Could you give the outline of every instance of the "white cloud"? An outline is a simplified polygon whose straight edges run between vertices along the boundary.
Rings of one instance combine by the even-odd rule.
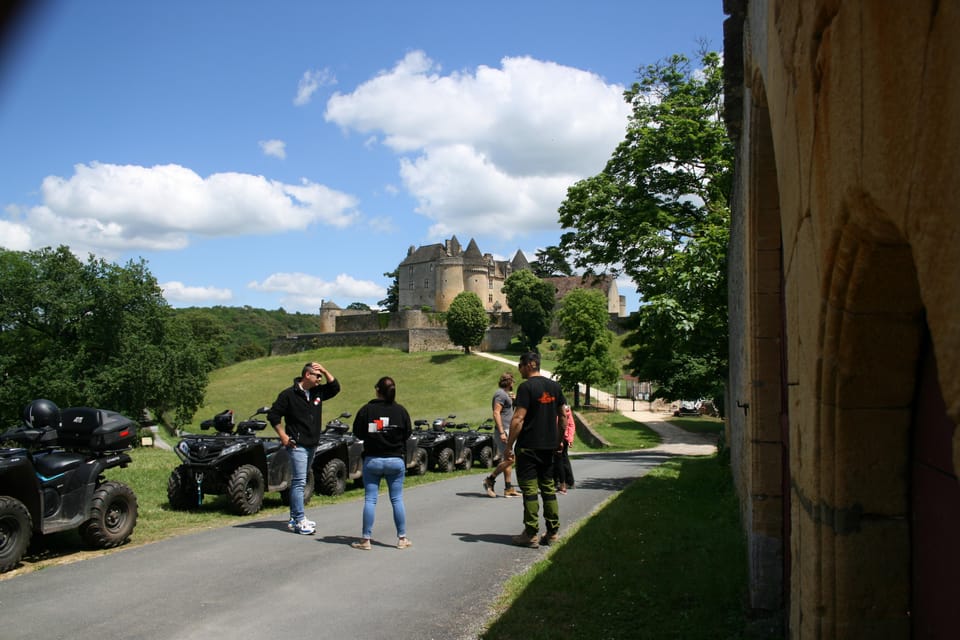
[[[261,141],[258,143],[265,155],[276,157],[280,159],[286,159],[286,149],[285,151],[286,144],[283,140],[272,139],[271,140]]]
[[[381,299],[386,296],[386,288],[369,280],[358,280],[346,274],[339,274],[333,282],[326,281],[319,277],[302,273],[274,273],[261,282],[252,281],[247,286],[254,290],[266,292],[278,292],[284,294],[283,306],[300,309],[317,309],[324,300],[332,300],[343,307],[355,301]]]
[[[324,86],[336,84],[336,78],[328,68],[317,70],[311,70],[305,71],[298,84],[298,88],[297,93],[293,101],[294,105],[301,106],[308,104],[311,100],[314,93],[322,86]]]
[[[328,101],[325,118],[347,130],[382,136],[382,143],[399,155],[404,185],[418,201],[418,211],[434,221],[433,235],[489,232],[491,228],[506,229],[509,234],[557,227],[557,211],[568,187],[580,179],[600,172],[624,134],[631,108],[622,98],[623,86],[609,83],[589,72],[527,57],[503,58],[500,68],[481,66],[471,73],[457,71],[446,75],[422,52],[416,51],[348,94],[335,93]]]
[[[33,248],[31,229],[26,225],[8,221],[0,220],[0,247],[14,251],[24,251]]]
[[[177,280],[159,284],[163,291],[165,299],[169,302],[199,303],[204,302],[226,302],[233,298],[232,290],[214,287],[188,286]]]
[[[150,167],[92,163],[75,165],[75,174],[69,178],[50,176],[43,180],[41,191],[43,204],[30,209],[19,222],[36,242],[46,245],[69,244],[74,251],[89,251],[108,256],[131,250],[179,250],[189,245],[191,236],[222,237],[266,234],[305,229],[313,224],[345,228],[359,219],[356,197],[304,179],[300,184],[288,184],[254,175],[238,173],[219,173],[203,178],[191,170],[175,164]]]

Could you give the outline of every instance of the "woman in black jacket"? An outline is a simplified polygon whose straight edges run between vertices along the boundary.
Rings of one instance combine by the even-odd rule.
[[[363,478],[365,493],[362,523],[362,540],[352,543],[353,548],[371,550],[371,537],[381,479],[386,479],[398,538],[397,548],[404,549],[412,544],[406,536],[405,510],[403,500],[403,483],[405,475],[404,448],[412,430],[412,423],[406,408],[395,402],[396,392],[396,383],[391,377],[383,377],[375,384],[376,398],[367,403],[357,412],[353,425],[353,434],[363,441]]]

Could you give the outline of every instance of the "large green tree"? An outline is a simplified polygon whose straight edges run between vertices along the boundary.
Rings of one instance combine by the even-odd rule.
[[[489,323],[489,318],[478,295],[472,292],[465,291],[458,294],[451,303],[446,313],[446,322],[449,339],[456,345],[463,347],[465,353],[469,353],[471,347],[480,345],[483,339]]]
[[[44,396],[62,406],[92,406],[119,411],[138,419],[146,409],[180,424],[188,420],[202,402],[214,353],[197,343],[191,323],[173,314],[144,262],[131,262],[122,267],[93,257],[82,263],[64,246],[28,252],[0,250],[0,410],[9,424],[31,400]]]
[[[525,269],[514,272],[505,279],[503,288],[512,316],[512,321],[521,327],[520,338],[524,349],[536,352],[540,342],[549,331],[555,302],[555,290],[551,284],[539,278],[531,271]]]
[[[579,406],[579,385],[584,383],[589,404],[590,387],[598,385],[611,384],[620,376],[620,371],[612,355],[613,334],[607,327],[609,320],[606,297],[599,290],[573,289],[563,299],[557,314],[558,323],[565,343],[562,349],[554,372],[564,387],[574,389],[575,404]]]
[[[641,308],[631,321],[632,332],[623,343],[632,351],[630,367],[634,375],[657,382],[657,395],[674,398],[711,397],[720,402],[727,368],[727,296],[726,255],[730,221],[729,198],[732,181],[733,149],[721,119],[723,78],[719,53],[703,52],[697,69],[681,54],[645,68],[639,81],[624,93],[633,110],[624,141],[619,144],[602,173],[573,184],[560,208],[560,221],[565,229],[560,246],[576,267],[592,273],[624,273],[633,279],[642,298]]]

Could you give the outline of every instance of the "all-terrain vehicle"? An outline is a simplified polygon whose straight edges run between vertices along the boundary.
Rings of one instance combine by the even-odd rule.
[[[205,495],[225,494],[235,512],[242,515],[252,515],[261,509],[265,491],[280,492],[281,500],[288,503],[290,498],[291,476],[288,452],[278,438],[263,438],[256,434],[266,428],[267,421],[255,418],[268,412],[270,406],[263,406],[247,419],[235,424],[233,411],[228,409],[201,423],[201,430],[215,430],[215,435],[185,434],[174,450],[182,462],[171,474],[168,480],[167,494],[171,508],[184,510],[201,506]],[[304,494],[305,504],[313,496],[313,473],[308,473]]]
[[[421,419],[415,421],[415,432],[419,437],[418,446],[426,451],[428,455],[428,467],[441,473],[452,472],[458,465],[462,467],[466,462],[464,456],[469,454],[472,458],[472,452],[465,455],[464,450],[469,450],[465,445],[467,438],[466,432],[451,430],[457,426],[451,420],[457,416],[452,414],[445,418],[437,418],[431,422]]]
[[[457,468],[468,470],[475,464],[484,468],[491,468],[494,463],[495,451],[491,433],[481,433],[485,431],[492,432],[494,424],[493,418],[489,418],[474,429],[469,423],[461,423],[454,426],[466,435],[462,449],[456,461]]]
[[[84,543],[95,548],[114,548],[128,540],[134,529],[138,515],[137,499],[133,491],[121,482],[107,481],[103,474],[106,469],[128,466],[132,460],[125,451],[132,447],[136,439],[138,424],[116,412],[84,407],[68,408],[61,411],[52,401],[40,399],[29,404],[24,412],[24,424],[0,435],[0,439],[20,446],[0,449],[0,573],[15,568],[27,549],[33,534],[44,535],[77,528]]]
[[[342,494],[346,489],[347,479],[357,482],[362,480],[362,441],[350,433],[351,426],[342,420],[350,417],[350,413],[345,412],[328,422],[317,445],[312,467],[314,476],[318,479],[317,489],[321,494],[334,496]]]

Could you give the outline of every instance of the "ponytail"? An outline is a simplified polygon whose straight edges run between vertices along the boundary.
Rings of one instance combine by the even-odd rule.
[[[396,386],[395,381],[391,378],[387,376],[383,377],[376,383],[375,388],[378,394],[389,403],[395,402],[396,392]]]

